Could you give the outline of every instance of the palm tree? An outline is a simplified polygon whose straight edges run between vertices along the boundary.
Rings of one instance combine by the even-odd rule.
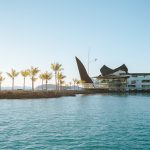
[[[0,90],[1,92],[1,88],[2,82],[6,79],[2,76],[2,72],[0,72]]]
[[[51,63],[51,68],[54,72],[55,76],[55,81],[56,89],[57,91],[57,77],[58,71],[59,73],[62,69],[63,71],[62,65],[58,63],[53,63],[52,65]]]
[[[29,70],[23,70],[20,72],[24,79],[23,88],[25,91],[25,87],[26,77],[30,75],[30,74]]]
[[[46,92],[47,90],[48,79],[49,80],[53,79],[52,78],[52,73],[48,73],[47,70],[43,75],[44,79],[46,83]]]
[[[60,80],[60,91],[62,89],[62,85],[66,84],[65,83],[65,81],[64,80]]]
[[[39,76],[40,80],[41,78],[42,84],[42,91],[44,89],[43,86],[44,77],[44,73],[41,73]]]
[[[75,85],[77,84],[78,80],[75,78],[73,78],[74,88],[75,91]]]
[[[14,90],[14,84],[15,76],[16,78],[19,74],[20,73],[15,70],[13,68],[9,74],[7,71],[7,75],[11,78],[12,78],[12,90]]]
[[[36,76],[39,72],[40,70],[37,68],[31,67],[29,71],[32,83],[32,89],[34,92],[34,84],[37,79]]]
[[[39,78],[33,77],[31,77],[32,85],[32,91],[34,91],[34,85],[35,81]]]
[[[66,76],[65,76],[60,72],[59,71],[57,75],[58,85],[58,89],[60,89],[61,84],[61,80],[62,82],[65,77],[66,79]]]

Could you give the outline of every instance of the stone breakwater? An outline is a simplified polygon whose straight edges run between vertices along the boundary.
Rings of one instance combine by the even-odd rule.
[[[16,90],[12,91],[1,91],[0,94],[0,99],[32,99],[47,98],[55,98],[65,96],[74,96],[76,95],[72,92],[64,91],[66,92],[62,91],[61,92],[57,91],[21,91],[23,90],[19,91],[15,91]]]
[[[8,91],[7,90],[5,91],[0,91],[0,99],[32,99],[49,98],[55,98],[65,96],[76,96],[78,94],[90,94],[99,93],[103,93],[108,92],[101,90],[102,91],[98,90],[68,90],[54,91],[56,90],[50,91],[43,91],[39,90],[33,91],[29,90],[23,91],[25,90],[18,90],[10,91],[12,90]]]

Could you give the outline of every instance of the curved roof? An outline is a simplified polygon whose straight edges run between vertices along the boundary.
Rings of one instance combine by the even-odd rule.
[[[114,73],[120,70],[125,71],[127,73],[128,73],[128,69],[124,63],[123,65],[115,69],[112,69],[104,65],[100,70],[101,74],[104,76],[106,76]]]

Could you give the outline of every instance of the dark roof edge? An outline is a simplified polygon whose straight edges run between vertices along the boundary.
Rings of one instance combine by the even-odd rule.
[[[108,67],[105,65],[100,69],[101,74],[104,76],[112,74],[120,70],[125,71],[127,73],[128,73],[128,69],[125,64],[122,65],[114,69],[112,69]]]

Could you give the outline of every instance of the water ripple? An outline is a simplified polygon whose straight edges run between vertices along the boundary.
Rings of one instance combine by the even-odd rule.
[[[0,149],[15,150],[19,149],[26,150],[36,149],[67,150],[95,150],[93,149],[109,150],[146,149],[150,149],[150,107],[150,103],[149,96],[142,95],[132,96],[130,95],[126,96],[104,95],[84,96],[80,96],[55,99],[32,100],[8,100],[0,101],[1,110],[0,111]]]

